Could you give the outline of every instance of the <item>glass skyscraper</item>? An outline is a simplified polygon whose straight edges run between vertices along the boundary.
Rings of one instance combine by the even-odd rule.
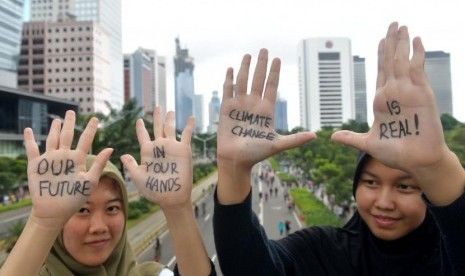
[[[195,95],[194,94],[194,80],[193,76],[194,66],[193,58],[189,56],[188,49],[181,49],[179,38],[176,38],[176,56],[174,57],[175,81],[175,102],[176,124],[176,130],[182,130],[185,126],[188,118],[194,114]]]

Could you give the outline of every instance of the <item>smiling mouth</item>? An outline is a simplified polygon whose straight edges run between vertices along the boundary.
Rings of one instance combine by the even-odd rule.
[[[400,220],[392,217],[380,216],[373,215],[373,218],[377,226],[381,228],[390,228],[394,226]]]
[[[94,241],[86,243],[87,245],[95,248],[99,248],[105,246],[103,245],[107,244],[109,240],[96,240],[98,241]]]

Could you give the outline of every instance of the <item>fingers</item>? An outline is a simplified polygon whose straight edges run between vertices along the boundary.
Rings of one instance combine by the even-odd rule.
[[[138,167],[138,164],[134,157],[128,154],[127,154],[120,156],[120,159],[125,169],[126,168],[129,172],[131,176],[132,176],[136,175],[136,171]]]
[[[164,136],[167,138],[172,139],[176,139],[175,120],[175,114],[173,111],[169,111],[166,115],[164,127]]]
[[[140,146],[141,146],[152,141],[148,133],[144,123],[143,119],[138,119],[136,122],[136,135]],[[154,129],[155,127],[155,121],[154,123]]]
[[[233,68],[228,68],[226,74],[225,80],[223,86],[223,101],[229,98],[232,98],[234,94],[233,73]]]
[[[98,127],[99,120],[94,117],[89,120],[89,121],[86,127],[82,133],[77,144],[76,149],[82,151],[83,153],[87,153],[92,146],[93,140],[97,131]]]
[[[394,58],[396,50],[397,42],[398,24],[397,22],[393,22],[389,26],[384,45],[384,55],[383,59],[384,67],[383,65],[384,71],[383,69],[386,79],[388,79],[394,77]]]
[[[235,90],[235,95],[237,96],[242,95],[246,95],[247,93],[248,78],[251,59],[251,55],[247,54],[243,57],[240,69],[237,76],[237,80]]]
[[[31,160],[40,156],[40,152],[39,151],[38,146],[34,138],[33,132],[31,128],[25,128],[24,131],[24,143],[28,160]]]
[[[163,130],[162,125],[163,120],[162,115],[162,110],[161,106],[156,106],[153,114],[153,118],[154,130],[153,128],[154,134],[154,139],[160,138],[164,136],[162,134]]]
[[[46,151],[49,151],[58,149],[59,143],[60,134],[61,126],[61,121],[58,119],[54,119],[52,122],[46,141]]]
[[[379,42],[378,49],[378,72],[376,84],[376,88],[382,87],[386,82],[386,77],[384,71],[384,52],[385,44],[385,40],[384,38]]]
[[[401,26],[398,31],[397,39],[397,43],[395,55],[394,59],[395,73],[395,77],[400,78],[409,77],[410,63],[409,59],[410,51],[410,41],[407,26]]]
[[[262,98],[263,88],[264,90],[264,85],[266,77],[267,70],[268,56],[268,51],[265,49],[260,49],[258,57],[258,59],[254,73],[253,80],[251,88],[251,95],[255,95],[260,98]]]
[[[411,77],[413,82],[419,84],[427,83],[427,80],[424,69],[425,55],[425,50],[421,40],[418,36],[413,39],[413,54],[411,63],[412,71]]]
[[[60,149],[70,149],[71,147],[72,142],[74,134],[74,128],[76,116],[74,111],[70,110],[68,110],[65,115],[65,117],[59,140],[59,145]]]
[[[331,137],[331,140],[335,141],[340,143],[351,147],[356,148],[362,151],[367,152],[366,139],[367,133],[356,133],[351,131],[345,130],[341,130],[333,133]]]
[[[280,59],[276,58],[272,60],[272,62],[266,84],[266,90],[265,88],[264,98],[273,103],[277,102],[276,101],[277,92],[279,81],[281,63]],[[274,110],[270,112],[274,115]]]
[[[107,148],[103,150],[97,155],[95,160],[91,167],[87,173],[91,179],[95,180],[95,179],[99,180],[98,179],[100,175],[107,163],[113,151],[113,149],[111,148]]]
[[[312,132],[299,132],[301,133],[296,133],[291,135],[279,136],[279,139],[276,139],[276,143],[274,145],[275,149],[274,150],[275,153],[290,149],[295,148],[304,144],[305,143],[310,141],[316,139],[316,134]]]
[[[182,143],[185,143],[190,145],[191,139],[195,124],[195,120],[194,117],[190,116],[188,120],[186,125],[182,133],[181,140]]]

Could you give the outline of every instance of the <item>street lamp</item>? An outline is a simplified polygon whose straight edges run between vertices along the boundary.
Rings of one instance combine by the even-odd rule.
[[[203,159],[206,160],[207,158],[207,149],[206,142],[216,137],[216,135],[213,135],[207,138],[203,138],[196,136],[198,135],[193,135],[192,138],[193,138],[202,142],[203,142]]]

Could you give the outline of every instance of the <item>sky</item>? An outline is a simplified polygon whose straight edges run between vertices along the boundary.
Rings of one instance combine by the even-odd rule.
[[[297,46],[300,40],[312,37],[347,37],[351,39],[352,47],[352,55],[358,55],[366,58],[368,113],[369,122],[373,121],[371,109],[375,88],[377,53],[378,42],[385,34],[389,23],[396,21],[409,27],[411,37],[421,36],[427,51],[441,50],[451,54],[451,63],[454,117],[465,123],[465,110],[462,106],[465,102],[465,51],[463,35],[465,35],[465,1],[453,0],[291,0],[122,0],[122,33],[124,53],[132,53],[139,47],[157,50],[157,54],[167,58],[167,73],[168,107],[174,109],[174,93],[173,58],[175,54],[175,38],[179,37],[182,48],[187,48],[195,63],[194,77],[195,93],[204,95],[204,107],[206,111],[213,91],[218,90],[221,97],[225,72],[228,67],[233,67],[237,73],[243,55],[247,53],[252,55],[254,64],[259,48],[268,48],[270,57],[279,57],[282,62],[280,85],[277,92],[288,101],[288,121],[290,129],[299,125],[299,102],[297,52]],[[205,110],[204,121],[208,118]]]

